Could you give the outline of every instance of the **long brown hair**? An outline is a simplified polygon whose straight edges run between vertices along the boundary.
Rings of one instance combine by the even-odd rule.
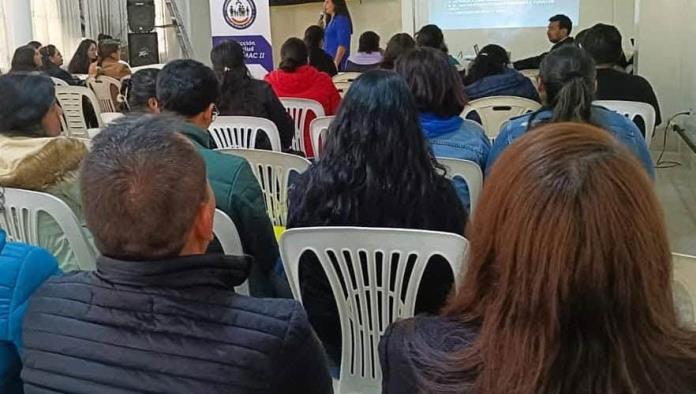
[[[470,240],[470,263],[461,287],[442,313],[477,329],[479,333],[472,345],[459,353],[443,354],[415,345],[428,368],[418,371],[426,393],[470,392],[491,394],[600,393],[680,393],[696,391],[696,334],[679,327],[672,297],[672,265],[663,216],[652,185],[637,161],[606,132],[588,124],[556,123],[532,131],[510,147],[495,164],[485,186],[477,212],[467,233]]]

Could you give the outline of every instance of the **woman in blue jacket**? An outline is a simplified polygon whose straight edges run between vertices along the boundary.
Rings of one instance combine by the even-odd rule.
[[[497,159],[510,144],[530,130],[541,124],[555,122],[575,122],[592,124],[606,130],[626,146],[639,160],[651,178],[655,178],[655,169],[644,138],[638,128],[632,121],[617,113],[592,104],[595,97],[596,81],[596,73],[595,62],[585,50],[573,45],[568,45],[554,51],[545,57],[540,66],[540,91],[544,99],[544,107],[536,112],[512,119],[504,126],[495,141],[488,158],[487,169],[491,168]]]
[[[29,297],[47,278],[60,272],[55,258],[44,250],[24,244],[7,242],[5,232],[0,229],[0,393],[7,394],[19,394],[23,392],[20,377],[21,366],[19,355],[21,348],[21,325]]]
[[[333,57],[335,65],[339,71],[344,71],[346,66],[350,51],[351,36],[353,32],[353,26],[351,17],[345,0],[325,0],[324,5],[326,27],[324,41],[324,50]]]
[[[407,82],[416,100],[420,114],[421,125],[436,157],[468,160],[477,164],[484,172],[490,148],[490,143],[482,128],[474,122],[464,120],[460,116],[467,102],[466,94],[456,69],[449,64],[447,57],[441,50],[425,47],[419,47],[404,54],[397,59],[395,69]],[[469,190],[463,179],[455,178],[454,185],[457,193],[465,207],[469,206]]]
[[[512,96],[526,98],[540,102],[539,95],[531,80],[514,69],[510,68],[510,60],[507,51],[503,48],[495,44],[491,44],[484,47],[478,54],[464,80],[465,88],[467,94],[470,100],[474,100],[492,96]]]

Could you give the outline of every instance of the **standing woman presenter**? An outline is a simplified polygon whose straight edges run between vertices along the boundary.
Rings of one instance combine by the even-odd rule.
[[[353,26],[351,17],[345,0],[325,0],[324,5],[325,36],[324,45],[324,50],[333,57],[334,61],[339,72],[344,71],[350,51],[351,36],[353,32]]]

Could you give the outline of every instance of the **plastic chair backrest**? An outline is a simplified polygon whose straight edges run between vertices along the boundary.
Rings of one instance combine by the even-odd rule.
[[[227,214],[219,209],[216,209],[215,213],[213,231],[220,243],[225,254],[235,256],[244,255],[244,252],[239,234],[235,224]],[[248,280],[235,289],[238,294],[249,295]]]
[[[60,227],[68,241],[81,270],[94,270],[96,265],[95,251],[85,237],[78,219],[67,204],[55,196],[45,193],[13,188],[0,189],[0,193],[3,197],[4,203],[4,209],[0,210],[0,228],[5,229],[10,240],[26,243],[31,245],[40,246],[39,241],[39,216],[42,212],[50,216]]]
[[[449,263],[457,283],[464,266],[468,248],[468,240],[455,234],[416,230],[348,227],[316,227],[292,229],[285,232],[280,240],[281,256],[294,298],[302,303],[299,279],[299,268],[301,256],[307,251],[313,252],[317,257],[329,280],[339,313],[342,337],[341,373],[338,393],[379,393],[381,389],[381,371],[379,363],[378,346],[381,336],[389,325],[399,319],[413,317],[417,293],[424,272],[430,258],[438,255],[444,257]]]
[[[304,131],[308,126],[308,116],[310,113],[314,113],[315,117],[322,117],[326,115],[321,104],[314,100],[294,98],[280,98],[282,103],[295,123],[295,136],[292,145],[292,149],[306,153],[305,146]]]
[[[332,81],[335,83],[351,83],[353,82],[362,75],[362,73],[356,72],[344,72],[336,75],[332,77]]]
[[[123,113],[119,112],[102,112],[101,115],[102,120],[105,125],[108,125],[125,116]]]
[[[693,327],[696,326],[696,256],[673,253],[673,277],[675,306],[678,312],[678,316],[683,323]]]
[[[350,82],[334,82],[334,84],[339,94],[342,98],[345,97],[345,96],[350,88],[352,83]]]
[[[447,172],[446,175],[449,179],[453,179],[459,177],[463,179],[466,183],[469,191],[470,206],[469,215],[473,215],[483,186],[483,174],[479,165],[471,161],[452,158],[437,157],[437,161],[446,168]]]
[[[310,132],[313,151],[316,159],[320,157],[320,153],[323,149],[323,140],[324,142],[331,122],[334,120],[335,116],[326,116],[324,117],[315,118],[310,124]]]
[[[118,112],[118,105],[116,104],[114,92],[117,96],[121,88],[121,82],[115,79],[107,76],[101,76],[97,77],[91,77],[87,79],[87,84],[94,92],[99,102],[100,108],[102,112]]]
[[[625,116],[638,125],[637,121],[640,119],[644,122],[646,143],[650,146],[653,137],[656,124],[656,112],[653,106],[647,103],[626,101],[612,100],[598,100],[593,102],[594,105],[601,106]]]
[[[162,63],[158,64],[153,64],[141,66],[133,67],[131,67],[131,71],[133,74],[137,72],[138,71],[145,69],[163,69],[166,64]]]
[[[291,172],[301,174],[312,164],[307,160],[299,156],[271,151],[247,149],[225,149],[220,151],[224,153],[236,155],[242,157],[248,161],[259,183],[264,195],[267,211],[273,225],[285,227],[287,218],[287,204],[289,180]]]
[[[52,80],[55,86],[69,86],[69,84],[65,81],[59,78],[53,77],[51,77]]]
[[[69,136],[88,138],[87,129],[88,129],[83,108],[83,98],[86,98],[92,106],[96,115],[99,129],[104,127],[101,115],[100,107],[94,92],[90,89],[85,87],[73,86],[55,86],[56,97],[62,110],[66,128],[65,132]]]
[[[234,148],[255,149],[257,135],[259,131],[266,134],[271,144],[272,150],[280,152],[282,150],[279,132],[276,125],[272,121],[262,118],[243,116],[220,116],[209,127],[210,133],[219,149],[230,149]]]
[[[470,113],[474,112],[478,113],[487,136],[491,139],[495,139],[499,133],[503,124],[514,117],[538,110],[541,106],[538,102],[524,98],[509,96],[498,96],[494,97],[488,97],[472,101],[468,104],[461,116],[465,120]]]

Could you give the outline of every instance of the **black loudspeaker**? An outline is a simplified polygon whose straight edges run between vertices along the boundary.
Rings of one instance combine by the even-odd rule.
[[[127,0],[127,14],[129,27],[132,32],[139,33],[149,33],[155,28],[155,4],[154,0]]]
[[[129,62],[132,67],[142,66],[159,63],[158,37],[157,33],[129,33]]]

